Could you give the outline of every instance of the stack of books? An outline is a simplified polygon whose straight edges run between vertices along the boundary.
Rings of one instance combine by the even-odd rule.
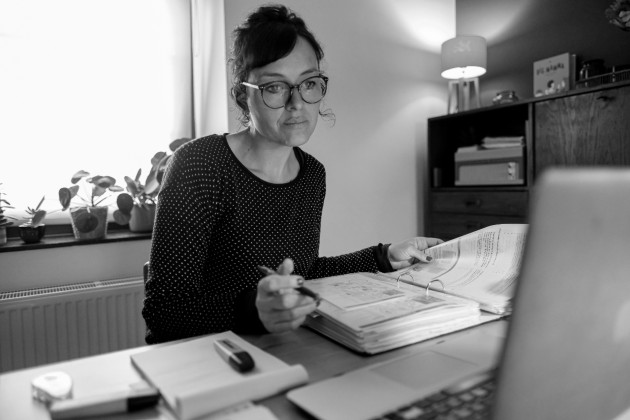
[[[455,186],[492,185],[523,185],[525,177],[524,146],[524,139],[521,135],[514,137],[485,137],[480,145],[459,148],[455,154]]]

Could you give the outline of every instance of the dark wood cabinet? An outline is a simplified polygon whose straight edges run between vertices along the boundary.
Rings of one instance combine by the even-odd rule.
[[[535,134],[535,176],[548,166],[561,165],[565,166],[582,165],[630,165],[630,87],[610,89],[538,102],[534,104]]]
[[[630,83],[625,82],[598,88],[581,89],[562,94],[532,99],[511,104],[494,106],[428,119],[428,169],[429,189],[425,209],[425,235],[448,240],[496,223],[526,223],[531,189],[537,176],[548,166],[603,165],[630,166]],[[522,185],[455,186],[455,152],[461,147],[479,145],[485,136],[496,137],[522,136],[524,140],[524,181]]]

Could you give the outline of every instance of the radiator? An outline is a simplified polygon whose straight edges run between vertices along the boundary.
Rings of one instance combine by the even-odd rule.
[[[144,345],[145,324],[141,315],[142,301],[144,296],[143,279],[133,279],[111,280],[13,292],[0,293],[0,372],[2,372],[114,351]]]

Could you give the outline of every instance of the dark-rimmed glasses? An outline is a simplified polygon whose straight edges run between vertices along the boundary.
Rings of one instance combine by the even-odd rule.
[[[273,81],[257,85],[246,82],[242,82],[243,85],[258,89],[261,93],[264,104],[268,107],[273,109],[277,109],[285,107],[292,97],[293,89],[297,89],[303,101],[310,104],[314,104],[320,102],[326,94],[327,89],[328,77],[322,75],[318,75],[306,79],[299,84],[293,85],[283,81]]]

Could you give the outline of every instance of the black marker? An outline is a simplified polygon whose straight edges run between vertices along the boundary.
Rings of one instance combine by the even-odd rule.
[[[303,286],[299,286],[294,289],[300,293],[300,294],[311,297],[315,300],[318,305],[321,299],[318,293],[315,292],[308,288]],[[258,266],[259,271],[266,276],[274,274],[278,274],[270,268],[263,266]]]
[[[144,389],[115,392],[108,394],[54,401],[49,408],[51,419],[55,420],[60,419],[70,419],[87,417],[102,416],[120,413],[130,412],[155,406],[158,402],[160,397],[159,391],[155,388],[149,387]]]
[[[219,355],[233,368],[238,372],[243,373],[250,371],[255,367],[255,362],[248,352],[242,349],[228,339],[219,339],[214,342],[214,346]]]

